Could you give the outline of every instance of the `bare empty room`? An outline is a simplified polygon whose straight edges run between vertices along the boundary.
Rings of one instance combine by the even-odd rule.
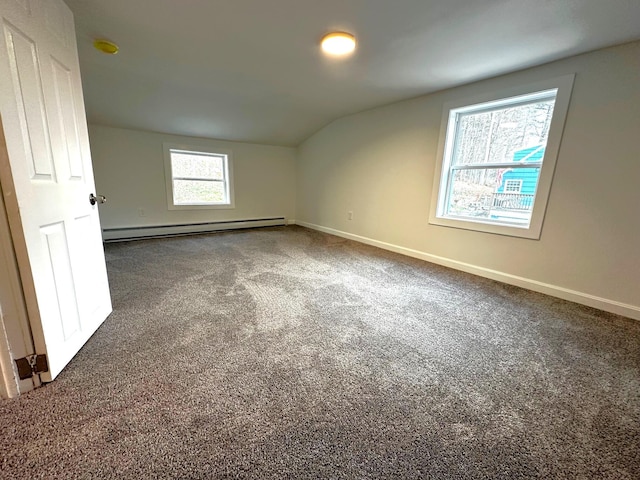
[[[381,0],[225,0],[182,2],[166,0],[0,0],[0,389],[0,478],[579,478],[634,479],[640,477],[640,242],[638,133],[640,129],[640,3],[627,1]]]

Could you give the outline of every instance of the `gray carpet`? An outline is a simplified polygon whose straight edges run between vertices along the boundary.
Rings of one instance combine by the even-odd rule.
[[[640,479],[640,322],[476,277],[298,227],[285,227],[208,235],[111,244],[105,247],[115,311],[55,382],[13,401],[0,401],[1,478],[432,478],[436,479],[523,478]]]

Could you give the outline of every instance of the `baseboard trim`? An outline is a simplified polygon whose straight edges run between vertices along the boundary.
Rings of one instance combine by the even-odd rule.
[[[554,285],[478,266],[400,246],[376,240],[366,237],[298,220],[297,225],[355,241],[437,264],[476,275],[527,289],[584,305],[631,318],[640,321],[640,307],[596,296]]]
[[[284,226],[288,224],[286,217],[273,217],[269,218],[232,220],[224,221],[182,224],[166,225],[152,225],[105,228],[102,232],[103,239],[105,243],[143,239],[209,233],[228,230],[254,228],[276,226]]]

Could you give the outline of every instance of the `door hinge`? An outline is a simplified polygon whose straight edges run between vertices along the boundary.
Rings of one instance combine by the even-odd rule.
[[[49,369],[46,355],[37,355],[33,354],[19,359],[15,359],[15,361],[20,379],[22,380],[30,378],[37,374],[47,372]]]

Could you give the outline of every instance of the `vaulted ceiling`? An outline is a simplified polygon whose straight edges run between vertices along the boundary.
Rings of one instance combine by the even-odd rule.
[[[75,14],[80,60],[88,118],[91,123],[179,134],[269,144],[295,146],[334,119],[373,107],[640,38],[640,0],[177,0],[65,0]],[[318,42],[325,32],[342,29],[358,36],[358,49],[352,57],[338,60],[322,57]],[[105,38],[116,42],[122,50],[110,57],[92,48],[94,38]]]

